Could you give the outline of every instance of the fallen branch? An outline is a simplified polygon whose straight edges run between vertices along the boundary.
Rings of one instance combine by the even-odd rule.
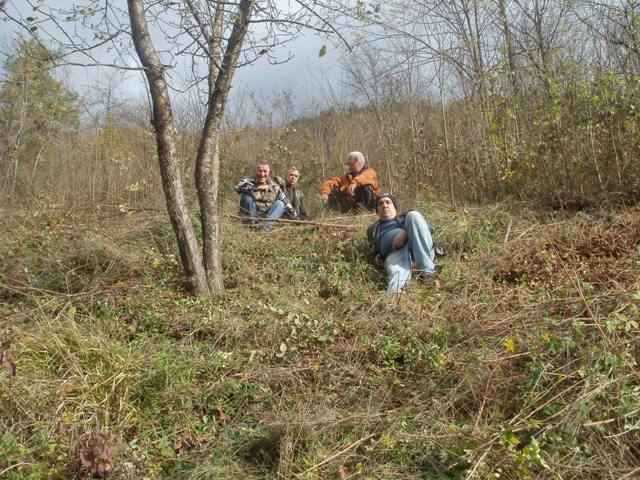
[[[95,292],[81,292],[70,294],[72,293],[59,292],[41,288],[33,287],[23,282],[16,279],[11,279],[11,281],[20,284],[20,286],[15,285],[11,286],[6,284],[0,283],[0,289],[4,289],[16,294],[28,296],[31,293],[37,293],[55,295],[70,298],[76,298],[95,294]]]
[[[229,214],[225,216],[232,218],[242,220],[251,220],[255,221],[259,223],[267,221],[271,222],[275,222],[285,224],[302,225],[319,226],[335,228],[350,229],[362,229],[362,226],[352,225],[345,225],[328,223],[324,222],[305,220],[294,220],[277,218],[273,218],[251,217]],[[343,220],[340,217],[339,220]]]

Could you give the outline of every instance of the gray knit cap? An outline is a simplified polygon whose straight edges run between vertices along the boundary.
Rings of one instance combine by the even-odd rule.
[[[390,198],[397,212],[398,210],[399,212],[399,203],[395,195],[389,192],[382,192],[376,197],[375,202],[375,208],[377,213],[377,209],[378,203],[381,199],[386,197]]]

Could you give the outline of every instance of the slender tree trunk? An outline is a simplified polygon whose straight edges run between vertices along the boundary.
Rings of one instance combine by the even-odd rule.
[[[548,94],[551,94],[551,80],[549,62],[549,50],[547,47],[547,43],[543,27],[543,14],[540,8],[540,4],[538,0],[534,0],[534,16],[535,38],[537,43],[537,47],[540,57],[542,82],[547,91]],[[550,38],[547,42],[551,42]]]
[[[418,129],[416,123],[416,116],[417,116],[414,112],[414,104],[412,100],[409,100],[409,110],[411,133],[412,142],[411,143],[411,148],[413,160],[413,165],[414,179],[413,184],[414,190],[413,194],[416,198],[420,189],[419,177],[418,172],[419,171],[418,164],[418,148],[417,144],[419,140],[419,136]]]
[[[473,17],[474,21],[473,28],[475,35],[475,46],[477,62],[477,72],[483,108],[485,113],[488,109],[487,102],[487,88],[485,75],[483,50],[482,37],[479,20],[480,12],[480,8],[478,0],[474,0]]]
[[[182,263],[191,290],[196,294],[208,293],[209,289],[193,225],[190,220],[176,152],[175,139],[175,130],[164,68],[150,38],[142,0],[127,0],[133,39],[136,51],[145,69],[153,105],[153,124],[155,132],[160,170],[168,213],[176,236]]]
[[[31,179],[31,184],[33,185],[39,162],[42,156],[42,154],[44,147],[40,147],[37,154],[36,155],[34,163],[32,170]]]
[[[241,0],[236,20],[230,36],[221,66],[219,66],[219,50],[216,43],[220,38],[216,25],[222,25],[222,8],[217,15],[211,42],[210,40],[209,101],[207,113],[198,149],[196,164],[196,185],[199,199],[203,233],[203,251],[204,263],[209,289],[212,294],[221,293],[224,289],[223,285],[217,200],[219,177],[219,142],[221,122],[241,48],[244,41],[255,0]]]
[[[498,0],[499,14],[500,21],[502,24],[502,28],[505,38],[505,44],[508,67],[508,77],[512,90],[512,94],[515,95],[518,93],[516,72],[516,63],[512,36],[506,10],[505,0]]]
[[[9,158],[13,160],[13,166],[11,188],[11,195],[14,196],[16,192],[18,175],[19,169],[19,158],[17,150],[14,150]]]
[[[16,138],[9,158],[12,158],[14,163],[12,175],[11,194],[14,195],[17,187],[19,172],[19,151],[21,143],[23,130],[26,122],[27,98],[28,94],[27,87],[28,83],[25,78],[21,90],[22,95],[20,111],[20,117],[18,130],[16,134]]]
[[[443,74],[444,65],[441,63],[437,72],[440,96],[440,102],[443,126],[443,131],[445,143],[446,155],[446,160],[448,172],[448,178],[450,199],[453,206],[455,206],[456,202],[454,190],[452,160],[450,152],[450,147],[448,127],[448,123],[444,99],[444,72]]]
[[[592,126],[589,126],[589,136],[592,162],[593,162],[595,172],[597,177],[601,192],[606,195],[606,189],[603,181],[598,162],[598,155],[596,150],[595,139],[595,133]]]

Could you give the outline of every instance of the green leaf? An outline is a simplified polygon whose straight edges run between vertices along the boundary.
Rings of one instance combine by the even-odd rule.
[[[319,56],[320,58],[327,54],[327,49],[326,45],[323,45],[320,50],[319,52]]]
[[[161,455],[166,458],[171,458],[175,456],[175,452],[173,450],[169,445],[169,443],[166,438],[161,438],[158,442],[157,446],[159,450],[160,455]]]

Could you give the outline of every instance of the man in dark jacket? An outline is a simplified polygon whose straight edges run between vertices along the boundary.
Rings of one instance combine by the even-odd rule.
[[[277,182],[269,178],[270,168],[268,164],[260,162],[254,167],[254,177],[244,177],[234,188],[240,195],[240,215],[248,217],[245,223],[251,225],[256,225],[256,218],[281,218],[286,211],[291,218],[298,219],[298,215],[289,200],[280,187]],[[263,228],[268,231],[274,227],[273,222],[263,222]]]
[[[427,284],[432,283],[435,271],[435,256],[432,236],[429,225],[425,218],[417,211],[410,211],[404,214],[398,215],[397,211],[399,206],[395,196],[390,193],[383,192],[379,194],[375,200],[375,207],[379,220],[368,227],[367,236],[373,246],[375,255],[374,262],[377,266],[384,266],[387,276],[387,294],[401,293],[411,277],[412,263],[418,271],[420,279]]]
[[[295,210],[300,220],[306,220],[309,218],[306,210],[304,194],[298,186],[298,183],[300,175],[299,170],[294,166],[288,167],[288,169],[284,179],[284,192]],[[286,211],[283,218],[291,218]]]

